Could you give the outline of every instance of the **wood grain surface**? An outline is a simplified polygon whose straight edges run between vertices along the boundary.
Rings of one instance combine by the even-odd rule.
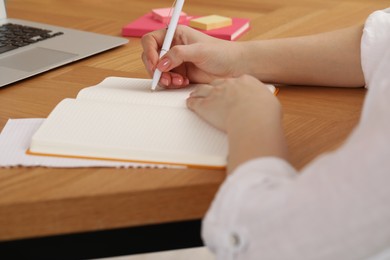
[[[126,169],[98,168],[58,169],[38,167],[29,168],[18,167],[14,168],[0,168],[0,240],[5,240],[106,229],[202,218],[226,174],[221,171],[190,169]],[[327,31],[363,23],[368,15],[375,10],[387,7],[390,1],[354,0],[259,0],[192,0],[185,3],[184,12],[196,15],[216,14],[233,17],[251,18],[251,30],[238,40],[255,40],[305,35]],[[281,86],[278,96],[284,108],[284,124],[293,165],[299,170],[321,153],[333,150],[343,142],[358,121],[365,90],[361,88],[351,89],[324,87]],[[0,89],[0,130],[9,118],[45,118],[58,102],[67,97],[75,97],[80,89],[96,84],[108,76],[148,77],[140,58],[142,50],[139,38],[130,38],[130,42],[126,45],[62,67]],[[8,17],[25,19],[106,34],[120,36],[121,27],[154,8],[172,6],[172,1],[104,0],[63,1],[59,0],[8,0]]]

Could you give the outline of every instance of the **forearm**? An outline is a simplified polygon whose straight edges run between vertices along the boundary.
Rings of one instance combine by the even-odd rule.
[[[258,110],[254,115],[252,112],[252,118],[247,113],[244,117],[240,111],[241,110],[236,110],[236,115],[231,115],[231,123],[227,131],[229,142],[228,174],[232,172],[240,165],[245,162],[258,157],[272,156],[287,159],[287,147],[282,126],[281,114],[280,107],[266,111]]]
[[[288,84],[333,86],[358,87],[364,85],[364,79],[361,66],[360,49],[360,43],[363,27],[359,26],[326,33],[308,36],[291,38],[257,41],[241,42],[243,59],[248,61],[245,67],[246,72],[265,82]]]

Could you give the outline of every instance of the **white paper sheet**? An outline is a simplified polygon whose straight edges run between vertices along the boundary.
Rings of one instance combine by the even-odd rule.
[[[62,158],[28,155],[25,153],[29,146],[30,142],[32,136],[45,119],[35,118],[28,119],[9,119],[2,131],[0,135],[0,167],[14,167],[19,166],[32,167],[36,166],[68,168],[85,167],[132,167],[143,168],[147,167],[158,168],[166,168],[169,166],[163,165],[133,163],[95,160]],[[169,168],[178,168],[180,167],[173,166]]]

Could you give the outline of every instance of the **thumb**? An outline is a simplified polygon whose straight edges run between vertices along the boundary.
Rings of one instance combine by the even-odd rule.
[[[160,60],[157,65],[157,69],[158,69],[163,72],[169,71],[179,66],[185,62],[197,63],[200,59],[199,59],[201,52],[200,53],[201,47],[197,44],[193,44],[189,45],[177,45],[171,48]]]

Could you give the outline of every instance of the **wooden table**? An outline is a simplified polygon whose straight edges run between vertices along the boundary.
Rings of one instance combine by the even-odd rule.
[[[225,176],[223,171],[191,169],[116,169],[100,168],[58,169],[37,167],[33,168],[16,167],[8,169],[0,168],[0,237],[1,245],[12,245],[19,249],[17,241],[36,241],[42,237],[46,243],[54,236],[76,234],[100,234],[105,231],[134,230],[138,227],[147,227],[169,223],[188,223],[197,228],[194,234],[198,234],[199,223]],[[322,1],[318,0],[230,0],[220,1],[192,0],[185,3],[184,12],[196,15],[215,14],[251,18],[251,30],[239,40],[254,40],[303,35],[332,30],[362,23],[371,12],[388,6],[388,0],[354,0],[345,1],[333,0]],[[127,45],[51,71],[0,89],[0,130],[9,118],[45,118],[58,102],[67,97],[75,97],[79,89],[96,84],[107,76],[148,77],[140,58],[142,50],[139,38],[131,38]],[[319,154],[333,149],[340,145],[358,121],[365,90],[318,87],[288,86],[280,88],[279,96],[285,112],[284,123],[291,155],[291,162],[299,170]],[[8,16],[112,35],[120,36],[121,27],[154,8],[171,6],[171,1],[134,1],[118,0],[114,1],[8,0]],[[188,234],[180,234],[185,238]]]

